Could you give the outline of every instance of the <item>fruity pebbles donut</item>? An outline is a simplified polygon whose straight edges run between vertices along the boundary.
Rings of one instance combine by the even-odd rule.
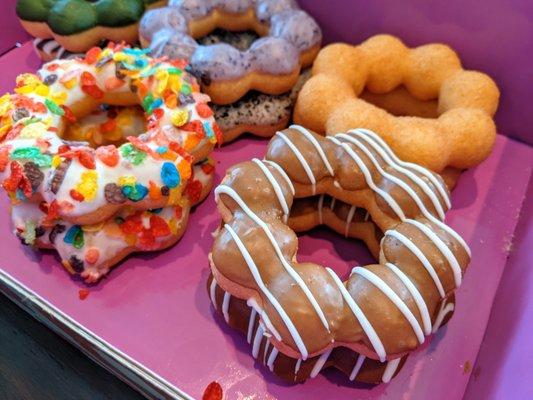
[[[195,79],[184,70],[185,62],[151,58],[147,54],[148,50],[133,49],[122,45],[109,45],[106,49],[94,48],[81,60],[61,60],[45,64],[37,75],[25,74],[18,77],[14,94],[6,94],[0,98],[0,181],[14,203],[22,202],[45,203],[48,211],[48,219],[52,221],[58,218],[79,225],[99,223],[126,207],[138,210],[154,209],[178,204],[191,176],[192,164],[206,158],[216,143],[219,132],[207,103],[209,97],[200,93]],[[70,143],[62,139],[66,126],[87,115],[102,104],[126,107],[142,105],[147,119],[147,131],[139,136],[131,136],[120,146],[101,146],[95,149],[84,143]]]
[[[167,7],[148,11],[143,17],[140,24],[140,35],[141,45],[152,48],[153,54],[188,59],[192,73],[200,80],[202,91],[211,97],[216,114],[225,116],[221,126],[224,141],[230,141],[246,131],[259,136],[271,136],[278,130],[285,128],[289,121],[297,92],[307,77],[303,70],[312,63],[320,47],[322,35],[319,27],[312,17],[298,7],[294,0],[220,0],[202,1],[196,0],[174,1],[170,0]]]

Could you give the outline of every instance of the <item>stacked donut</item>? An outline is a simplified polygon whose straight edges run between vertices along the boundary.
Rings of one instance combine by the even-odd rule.
[[[203,92],[211,96],[216,119],[222,129],[225,143],[245,132],[250,132],[260,136],[269,137],[289,123],[297,93],[309,75],[303,69],[312,63],[319,49],[321,41],[321,32],[315,21],[292,0],[193,0],[177,1],[171,0],[165,8],[150,10],[143,16],[140,26],[140,43],[151,48],[154,54],[189,59],[192,71],[200,80]]]
[[[25,74],[18,77],[14,93],[0,97],[0,182],[11,199],[13,221],[16,233],[26,245],[56,248],[66,269],[90,282],[100,279],[115,264],[131,252],[162,249],[176,242],[184,232],[190,207],[206,197],[212,183],[213,163],[208,157],[220,134],[208,105],[209,97],[201,93],[195,79],[185,71],[186,62],[150,58],[145,50],[111,44],[104,49],[92,48],[81,60],[58,60],[44,65],[37,75]],[[104,114],[104,137],[97,135],[80,122],[101,106],[127,107],[115,115]],[[137,111],[128,107],[140,107],[144,110],[144,125]],[[110,145],[105,135],[114,134]],[[89,125],[99,123],[89,120]]]
[[[334,366],[347,374],[350,378],[367,382],[388,381],[401,367],[403,359],[449,318],[454,306],[454,291],[460,285],[470,258],[470,251],[464,240],[443,222],[450,203],[448,190],[441,177],[418,165],[401,161],[379,136],[368,130],[359,129],[324,138],[300,126],[292,126],[272,138],[264,160],[256,159],[233,166],[215,190],[216,201],[224,222],[216,235],[210,258],[212,275],[207,286],[212,302],[229,324],[246,333],[254,356],[260,359],[276,374],[287,379],[299,381],[315,376],[325,367]],[[298,263],[297,258],[298,240],[291,227],[305,230],[321,222],[348,236],[364,238],[379,259],[379,264],[356,267],[344,283],[333,270],[313,263]]]

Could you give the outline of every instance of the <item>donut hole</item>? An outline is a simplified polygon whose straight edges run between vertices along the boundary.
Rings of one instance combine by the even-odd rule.
[[[255,30],[232,31],[221,28],[216,28],[212,32],[200,37],[194,39],[201,45],[212,45],[221,43],[225,43],[230,45],[241,51],[245,51],[249,49],[255,41],[261,37]]]
[[[389,92],[380,94],[374,93],[365,88],[360,97],[367,102],[376,106],[386,111],[395,116],[408,116],[426,118],[438,118],[438,99],[424,100],[420,100],[413,95],[402,85]]]
[[[76,142],[86,142],[93,148],[112,144],[118,146],[126,142],[128,136],[137,136],[146,131],[147,125],[143,110],[140,106],[120,106],[104,104],[100,104],[97,108],[85,115],[81,115],[72,123],[67,123],[61,136],[64,140]]]
[[[381,230],[373,223],[370,215],[362,208],[357,208],[325,195],[322,204],[323,210],[322,214],[323,218],[322,225],[318,220],[317,210],[320,203],[320,195],[311,197],[296,199],[291,209],[289,225],[296,233],[299,239],[298,250],[298,261],[315,263],[319,260],[321,265],[326,265],[331,268],[343,279],[347,279],[354,266],[378,263],[378,254],[371,254],[379,252],[379,244],[383,236]],[[367,235],[360,235],[366,230]]]

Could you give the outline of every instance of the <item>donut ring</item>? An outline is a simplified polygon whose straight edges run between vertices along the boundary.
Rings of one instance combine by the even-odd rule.
[[[461,283],[462,277],[470,259],[470,251],[464,240],[443,222],[445,212],[450,206],[447,188],[441,178],[418,165],[400,161],[380,137],[368,130],[357,130],[324,138],[299,126],[293,126],[275,135],[269,145],[265,161],[255,160],[239,164],[229,170],[222,182],[215,190],[216,201],[225,225],[217,233],[210,257],[211,270],[218,284],[231,295],[247,301],[259,313],[272,345],[286,356],[302,360],[319,355],[327,358],[334,347],[346,347],[366,357],[384,362],[397,359],[416,349],[433,330],[441,306]],[[384,232],[380,252],[380,264],[354,268],[347,282],[343,283],[333,270],[311,263],[300,264],[296,261],[297,237],[286,224],[294,197],[305,197],[323,193],[368,211],[376,225]]]
[[[25,74],[18,77],[15,94],[7,94],[0,99],[0,180],[13,201],[48,202],[52,220],[57,217],[75,224],[85,225],[104,221],[122,208],[151,209],[177,204],[191,174],[191,163],[205,159],[221,135],[207,104],[209,97],[201,94],[194,78],[184,70],[185,64],[180,61],[168,61],[148,57],[145,50],[133,49],[119,45],[111,45],[105,49],[93,48],[83,60],[60,60],[47,64],[39,71],[39,75]],[[137,137],[131,137],[118,148],[112,145],[93,149],[85,144],[64,142],[60,137],[67,123],[89,113],[101,103],[123,106],[142,105],[147,115],[149,131]]]
[[[346,131],[355,127],[365,127],[378,133],[392,148],[401,159],[422,165],[439,173],[447,166],[463,169],[477,165],[490,154],[495,140],[496,128],[492,118],[498,106],[499,91],[492,78],[480,72],[463,70],[457,54],[448,46],[441,44],[431,44],[409,49],[397,38],[387,35],[376,35],[357,46],[337,43],[327,46],[321,50],[313,66],[313,76],[304,86],[298,97],[294,114],[294,121],[321,133],[333,134]],[[361,98],[361,94],[368,100],[374,95],[392,92],[397,88],[392,102],[400,106],[399,111],[406,107],[405,97],[413,97],[410,116],[395,116]],[[433,106],[437,118],[428,118],[427,103],[438,99]],[[371,96],[363,95],[365,87]]]
[[[179,204],[152,210],[143,210],[121,209],[118,214],[107,220],[92,225],[79,225],[60,220],[51,221],[47,218],[48,212],[46,204],[40,205],[34,203],[22,202],[12,206],[12,220],[15,232],[23,244],[46,249],[55,249],[59,255],[66,270],[73,275],[78,275],[88,283],[95,283],[109,272],[111,268],[128,255],[135,252],[162,250],[173,245],[181,238],[185,231],[191,207],[203,200],[211,190],[214,174],[214,168],[212,160],[193,166],[193,176],[188,181],[184,195]]]
[[[193,73],[200,78],[203,92],[208,94],[215,104],[229,104],[235,102],[250,90],[254,89],[263,93],[276,95],[289,91],[297,81],[300,69],[311,64],[319,49],[321,41],[321,31],[313,18],[299,8],[293,0],[241,0],[237,1],[219,0],[202,1],[198,0],[187,0],[183,1],[170,1],[168,7],[148,11],[140,21],[140,39],[143,47],[150,47],[155,55],[167,55],[172,58],[181,58],[189,60]],[[233,31],[254,30],[263,37],[254,42],[248,50],[241,51],[225,43],[204,46],[197,43],[195,39],[206,35],[217,27]]]

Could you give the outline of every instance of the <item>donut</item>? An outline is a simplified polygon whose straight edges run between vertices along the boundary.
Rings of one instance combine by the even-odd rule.
[[[260,137],[270,137],[278,131],[287,127],[292,117],[292,111],[298,94],[306,80],[310,78],[310,68],[303,70],[294,87],[289,92],[278,95],[270,95],[253,91],[249,92],[243,97],[234,103],[227,105],[221,105],[211,104],[214,114],[215,119],[222,132],[222,139],[223,143],[228,143],[245,133],[250,133]]]
[[[38,203],[47,202],[51,220],[57,218],[79,225],[94,224],[105,220],[126,207],[139,210],[154,209],[179,203],[183,191],[191,177],[191,165],[206,158],[216,143],[219,132],[208,104],[209,97],[200,93],[195,79],[185,71],[185,62],[151,58],[142,50],[111,44],[106,49],[92,48],[83,60],[58,60],[44,65],[37,75],[25,74],[18,77],[14,94],[6,94],[0,98],[0,182],[14,203],[24,201]],[[131,136],[120,146],[101,146],[95,149],[86,144],[65,142],[61,137],[67,125],[88,114],[102,104],[130,107],[141,104],[147,117],[147,131],[139,136]]]
[[[225,321],[228,325],[246,335],[247,342],[252,346],[252,356],[272,372],[289,382],[302,382],[310,378],[316,377],[320,372],[329,367],[334,367],[341,371],[352,381],[374,384],[387,383],[398,374],[404,365],[408,355],[397,359],[385,362],[374,360],[357,353],[346,347],[336,347],[328,354],[310,357],[305,360],[292,358],[278,351],[270,343],[268,339],[268,333],[257,312],[243,300],[232,296],[221,288],[211,274],[207,283],[211,301],[215,310]],[[452,317],[455,305],[455,300],[452,296],[442,304],[434,324],[434,331],[445,325]]]
[[[76,53],[84,53],[104,39],[119,42],[123,41],[130,44],[138,43],[138,27],[140,19],[148,7],[154,7],[163,5],[165,1],[159,0],[17,0],[16,13],[24,29],[32,36],[39,39],[52,39],[69,52]],[[47,61],[51,58],[45,57]]]
[[[82,57],[85,55],[82,53],[76,53],[68,51],[57,42],[53,39],[41,39],[37,38],[33,40],[33,44],[36,51],[39,55],[42,60],[46,62],[51,61],[55,59],[73,59]]]
[[[139,33],[141,44],[152,49],[154,55],[166,55],[172,58],[188,59],[193,72],[200,80],[203,92],[209,95],[214,103],[222,105],[233,103],[253,89],[266,94],[278,95],[289,91],[297,82],[300,69],[311,64],[319,49],[321,41],[321,31],[313,18],[299,8],[294,0],[188,0],[178,1],[170,0],[167,7],[148,11],[141,20]],[[231,32],[251,30],[257,33],[258,38],[252,42],[249,48],[243,50],[225,43],[201,42],[201,38],[213,32],[217,27]]]
[[[63,267],[73,275],[79,276],[87,283],[95,283],[108,273],[111,268],[131,253],[160,250],[173,245],[181,238],[186,229],[190,208],[205,198],[211,189],[214,173],[213,160],[208,160],[193,167],[193,177],[188,181],[184,196],[178,204],[150,210],[136,210],[124,208],[111,218],[95,224],[79,225],[67,221],[59,220],[49,221],[46,203],[41,204],[22,202],[13,205],[11,213],[15,234],[19,237],[22,243],[36,248],[55,249],[61,258]]]
[[[339,43],[328,45],[321,50],[313,66],[312,77],[303,87],[296,102],[294,113],[294,121],[320,133],[333,134],[357,127],[371,129],[381,136],[401,159],[419,164],[439,173],[447,167],[462,169],[470,168],[480,163],[490,154],[495,140],[496,128],[492,118],[498,107],[499,91],[493,80],[484,73],[463,69],[458,55],[449,47],[443,44],[429,44],[410,49],[397,38],[389,35],[376,35],[357,46]]]
[[[358,129],[325,138],[300,126],[294,125],[271,138],[264,161],[256,159],[238,164],[228,170],[220,185],[215,190],[215,197],[224,225],[217,231],[209,258],[212,273],[218,285],[230,295],[247,302],[261,317],[262,326],[275,352],[268,357],[271,365],[280,353],[297,361],[319,356],[322,365],[328,360],[334,348],[344,347],[367,358],[384,362],[398,360],[419,347],[433,331],[439,321],[442,304],[447,303],[461,283],[471,255],[468,245],[461,236],[444,223],[445,213],[451,206],[447,187],[438,175],[418,165],[400,160],[377,134],[365,129]],[[338,200],[366,210],[383,235],[380,243],[379,264],[355,267],[344,283],[333,270],[314,263],[299,263],[297,259],[298,239],[287,224],[293,199],[326,194]]]

